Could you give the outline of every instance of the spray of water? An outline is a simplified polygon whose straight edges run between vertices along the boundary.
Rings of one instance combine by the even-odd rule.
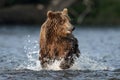
[[[40,70],[42,69],[40,65],[40,61],[38,60],[39,54],[38,55],[39,50],[39,46],[38,41],[37,41],[30,37],[32,36],[28,35],[27,38],[26,42],[25,40],[26,45],[24,47],[25,52],[27,57],[27,59],[22,66],[24,68],[32,70]],[[79,59],[76,60],[74,65],[69,69],[74,70],[105,70],[114,69],[110,67],[108,67],[106,66],[108,65],[100,61],[90,57],[89,55],[86,54],[88,53],[84,54],[82,53]],[[61,70],[59,67],[60,61],[55,61],[52,65],[51,64],[47,70]]]

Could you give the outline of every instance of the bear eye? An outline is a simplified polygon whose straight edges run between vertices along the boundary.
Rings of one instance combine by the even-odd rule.
[[[67,21],[65,19],[61,19],[60,22],[61,26],[62,25]]]

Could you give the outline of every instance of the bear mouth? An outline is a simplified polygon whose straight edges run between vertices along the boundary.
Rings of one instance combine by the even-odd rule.
[[[73,30],[68,30],[67,32],[68,34],[72,33]]]
[[[67,33],[72,33],[75,29],[75,27],[72,28],[74,29],[68,29]]]

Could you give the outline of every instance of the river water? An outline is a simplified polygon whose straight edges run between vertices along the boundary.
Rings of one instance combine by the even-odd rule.
[[[55,79],[62,80],[111,80],[120,80],[120,29],[118,26],[113,28],[107,28],[109,27],[103,28],[95,28],[79,27],[81,28],[76,27],[76,29],[73,33],[77,38],[79,42],[79,48],[81,52],[81,54],[80,58],[76,60],[75,64],[70,69],[66,70],[62,70],[58,67],[60,63],[56,61],[53,65],[50,66],[48,70],[42,70],[40,66],[40,63],[38,59],[39,44],[39,32],[40,28],[37,26],[10,26],[1,26],[0,31],[0,80],[49,80],[57,80]]]

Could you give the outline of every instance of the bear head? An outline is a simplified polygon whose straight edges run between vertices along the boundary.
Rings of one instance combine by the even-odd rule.
[[[64,11],[55,11],[57,12],[49,11],[47,13],[47,25],[48,23],[47,29],[48,35],[53,34],[50,36],[55,35],[53,36],[57,35],[56,36],[64,37],[70,34],[71,34],[74,29],[74,28],[70,22],[70,17],[68,15],[68,11],[66,7],[65,9],[62,10]]]

